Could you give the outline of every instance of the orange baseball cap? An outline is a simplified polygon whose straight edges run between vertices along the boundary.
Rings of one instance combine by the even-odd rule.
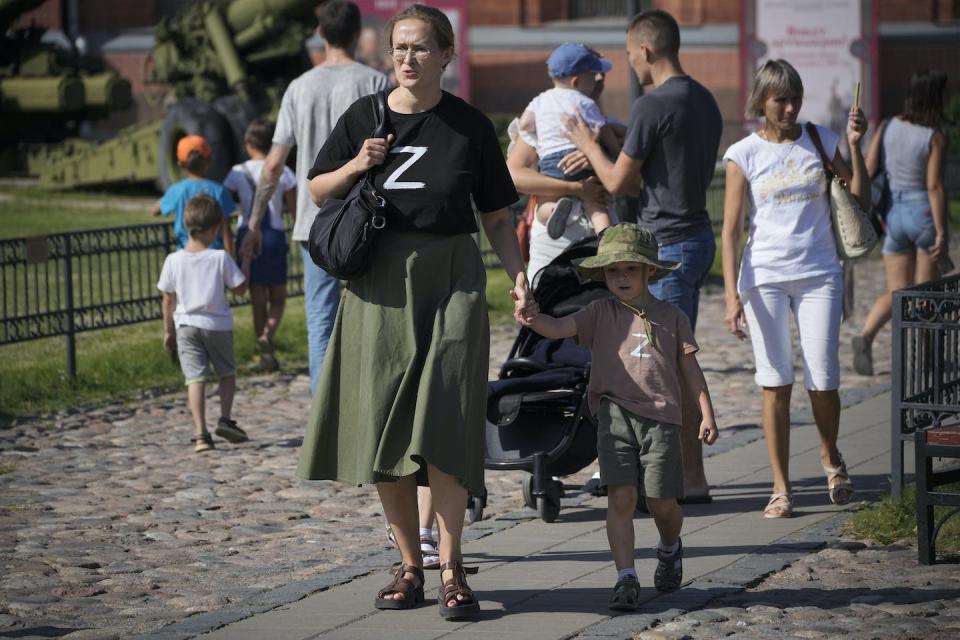
[[[206,139],[202,136],[198,135],[187,135],[179,140],[177,144],[177,158],[179,162],[185,162],[189,159],[190,151],[197,151],[206,158],[210,158],[212,154],[212,150]]]

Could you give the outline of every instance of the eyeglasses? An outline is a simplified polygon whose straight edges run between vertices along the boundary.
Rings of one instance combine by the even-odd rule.
[[[401,45],[388,50],[388,52],[396,62],[404,62],[410,54],[417,62],[422,62],[428,58],[435,51],[428,48],[415,46],[409,47]]]

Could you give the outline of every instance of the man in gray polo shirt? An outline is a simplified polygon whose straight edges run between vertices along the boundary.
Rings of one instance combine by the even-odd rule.
[[[268,203],[277,185],[291,147],[296,146],[296,172],[298,183],[296,220],[292,240],[305,243],[319,207],[312,202],[304,181],[320,149],[344,111],[359,98],[389,88],[389,81],[385,75],[353,60],[362,24],[360,11],[352,1],[330,0],[320,9],[318,30],[326,45],[324,62],[301,75],[291,83],[283,95],[272,146],[266,158],[253,202],[248,231],[241,248],[241,254],[258,255],[261,237],[259,227]],[[339,300],[339,282],[313,263],[306,248],[301,246],[304,269],[304,299],[306,315],[311,393],[315,390]]]

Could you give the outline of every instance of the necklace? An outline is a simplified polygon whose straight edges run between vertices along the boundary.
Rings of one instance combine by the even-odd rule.
[[[763,127],[757,130],[757,135],[771,146],[770,151],[777,159],[780,164],[784,164],[797,145],[797,143],[803,134],[802,127],[796,139],[787,139],[782,142],[778,142],[771,140]],[[786,151],[781,150],[786,146]]]

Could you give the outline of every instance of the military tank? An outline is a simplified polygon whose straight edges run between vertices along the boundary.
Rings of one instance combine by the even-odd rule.
[[[105,70],[101,62],[78,51],[74,43],[65,40],[61,42],[44,38],[47,29],[33,25],[12,29],[19,16],[43,4],[44,0],[0,0],[0,149],[4,149],[5,165],[24,165],[20,156],[25,144],[58,142],[69,136],[77,135],[82,123],[107,116],[110,112],[128,108],[132,103],[131,84],[113,71]]]
[[[209,177],[221,181],[232,165],[247,158],[242,135],[252,118],[277,112],[283,92],[290,81],[311,66],[304,43],[316,26],[315,9],[319,0],[208,0],[190,4],[171,18],[162,20],[154,29],[155,43],[144,64],[146,86],[166,88],[174,99],[162,120],[135,125],[123,130],[112,140],[96,143],[73,139],[47,151],[43,159],[34,162],[42,187],[56,189],[151,181],[164,189],[184,176],[176,161],[176,144],[184,136],[198,133],[208,139],[214,152]]]

